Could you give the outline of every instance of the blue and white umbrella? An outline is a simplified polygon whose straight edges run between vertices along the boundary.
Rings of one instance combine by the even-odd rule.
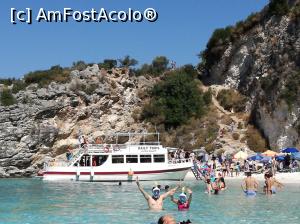
[[[295,152],[297,153],[293,153],[292,156],[293,159],[300,160],[300,152]]]
[[[283,153],[296,153],[300,151],[296,148],[286,148],[280,151]]]
[[[255,155],[254,155],[248,158],[249,160],[258,161],[262,160],[264,157],[262,155],[258,154],[257,154]]]
[[[264,156],[260,161],[264,163],[268,163],[272,158],[273,157]]]

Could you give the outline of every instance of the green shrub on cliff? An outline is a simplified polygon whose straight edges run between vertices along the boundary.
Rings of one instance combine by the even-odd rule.
[[[166,75],[164,80],[154,86],[151,92],[151,101],[144,106],[141,116],[142,119],[149,121],[154,124],[164,124],[166,129],[175,128],[181,125],[186,123],[189,119],[193,117],[198,118],[202,116],[205,112],[205,102],[203,98],[203,93],[199,90],[198,83],[191,75],[186,73],[183,69],[179,70],[173,71]]]
[[[247,130],[246,135],[247,144],[250,149],[255,152],[263,152],[267,150],[267,143],[265,139],[264,139],[262,135],[254,126],[250,125],[249,125]]]
[[[0,101],[2,106],[8,106],[12,105],[16,103],[16,101],[10,90],[6,89],[4,89],[0,94]]]
[[[4,84],[6,86],[11,86],[12,84],[12,93],[14,93],[14,94],[20,91],[20,90],[24,90],[25,89],[27,85],[26,84],[23,80],[13,78],[10,78],[6,79],[0,79],[0,84]]]
[[[82,71],[83,70],[87,68],[89,66],[83,61],[75,61],[77,62],[73,62],[71,69],[74,70]]]
[[[288,0],[270,0],[269,7],[269,13],[272,15],[276,15],[281,16],[286,14],[290,11],[289,10]]]
[[[300,95],[300,72],[292,74],[288,77],[285,83],[285,85],[280,96],[281,98],[281,99],[285,100],[289,107],[291,108],[294,103],[296,102]]]
[[[154,58],[151,64],[143,64],[139,70],[138,68],[135,72],[136,75],[145,75],[158,76],[164,73],[168,68],[169,60],[164,56],[158,56]]]
[[[52,67],[48,70],[42,70],[31,72],[24,76],[25,83],[28,84],[36,83],[40,85],[38,86],[44,86],[49,84],[53,81],[61,83],[64,83],[68,81],[69,79],[69,69],[65,69],[57,65]]]
[[[218,93],[217,98],[217,99],[222,107],[226,110],[230,110],[229,111],[233,109],[236,112],[244,112],[247,100],[247,98],[246,97],[231,89],[227,90],[222,90]]]
[[[6,79],[0,79],[0,84],[4,84],[4,85],[8,86],[12,85],[15,80],[14,78],[10,79],[12,78],[8,78]]]
[[[210,68],[215,62],[218,62],[226,49],[227,46],[231,39],[233,28],[232,26],[229,26],[225,28],[216,29],[213,33],[211,37],[208,42],[205,50],[198,55],[201,59],[203,64],[206,68]]]
[[[12,90],[12,94],[13,92],[14,94],[19,92],[19,91],[23,90],[27,87],[26,83],[22,80],[15,80],[13,84]]]
[[[117,62],[118,64],[117,60],[113,59],[104,59],[103,62],[98,64],[99,68],[102,69],[100,68],[107,69],[111,69],[117,67]]]
[[[134,66],[138,64],[138,61],[136,59],[132,58],[128,55],[127,54],[124,58],[120,59],[118,59],[119,62],[121,67],[129,67]]]

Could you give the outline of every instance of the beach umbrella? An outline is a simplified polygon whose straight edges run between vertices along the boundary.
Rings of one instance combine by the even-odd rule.
[[[264,156],[260,161],[264,163],[270,162],[269,161],[273,158],[272,157],[266,156]]]
[[[283,153],[295,153],[299,152],[299,150],[295,148],[286,148],[280,151]]]
[[[281,155],[279,155],[274,158],[278,161],[284,161],[285,160],[285,156]]]
[[[263,153],[262,154],[262,155],[270,157],[276,156],[278,153],[271,150],[268,150]]]
[[[300,160],[300,152],[295,152],[297,153],[293,153],[292,156],[293,159]]]
[[[263,155],[258,154],[254,155],[248,158],[248,159],[256,161],[259,161],[263,159],[265,157],[261,156]]]
[[[241,151],[237,153],[233,156],[233,159],[240,159],[244,160],[247,159],[248,155],[246,152]]]

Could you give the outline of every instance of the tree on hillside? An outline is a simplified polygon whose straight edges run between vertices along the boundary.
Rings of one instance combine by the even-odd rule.
[[[164,124],[166,129],[175,128],[185,123],[192,117],[200,118],[204,114],[205,108],[205,103],[203,99],[203,94],[199,89],[195,80],[192,76],[184,72],[184,70],[177,70],[172,72],[167,76],[165,80],[155,85],[151,93],[152,98],[149,104],[144,107],[141,118],[156,124]]]
[[[16,102],[16,101],[10,90],[6,89],[4,89],[0,94],[0,99],[1,105],[5,106],[9,106],[15,104]]]
[[[80,60],[80,61],[73,62],[72,66],[72,70],[73,69],[81,71],[87,68],[87,64],[83,61]]]
[[[269,7],[269,13],[271,13],[271,15],[277,15],[281,16],[286,14],[290,11],[289,10],[288,0],[270,0]]]
[[[138,64],[138,61],[136,59],[132,58],[131,59],[129,55],[128,55],[126,56],[122,59],[118,59],[119,62],[121,67],[129,67],[134,66]]]
[[[152,73],[155,74],[160,74],[167,70],[169,62],[169,60],[164,56],[157,56],[159,57],[155,57],[152,62]]]
[[[98,64],[99,68],[110,69],[115,68],[117,65],[117,60],[113,59],[104,59],[103,62]]]

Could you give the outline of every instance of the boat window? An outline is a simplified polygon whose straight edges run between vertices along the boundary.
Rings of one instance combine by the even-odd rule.
[[[85,154],[80,158],[79,163],[79,165],[82,166],[90,166],[90,155],[86,154]],[[77,164],[76,165],[77,167]]]
[[[126,163],[138,163],[138,156],[136,155],[126,155]]]
[[[154,155],[154,162],[160,163],[161,161],[161,163],[164,162],[165,162],[165,155],[163,154],[159,154],[161,155]]]
[[[124,156],[122,155],[112,155],[112,163],[124,163]]]
[[[151,163],[152,162],[151,157],[151,155],[140,155],[140,163]]]
[[[108,155],[93,155],[92,158],[92,166],[100,166],[105,163],[108,157]]]

